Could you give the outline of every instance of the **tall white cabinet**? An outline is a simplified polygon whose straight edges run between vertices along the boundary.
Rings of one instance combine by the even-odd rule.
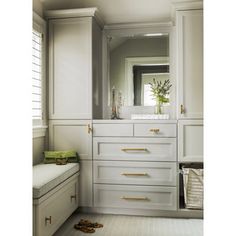
[[[177,111],[179,119],[203,119],[203,10],[184,10],[182,11],[177,11],[176,25],[177,33],[177,53],[178,57],[177,61],[178,89],[178,107]]]
[[[176,14],[177,52],[177,105],[177,115],[179,120],[178,125],[178,158],[180,162],[203,162],[203,11],[200,4],[199,6],[195,6],[196,10],[191,8],[177,9]]]
[[[50,150],[64,150],[73,149],[78,152],[80,159],[79,196],[79,204],[83,207],[92,207],[93,203],[92,188],[92,137],[91,130],[93,117],[98,119],[102,117],[102,34],[102,29],[103,25],[97,13],[97,8],[91,8],[87,9],[59,10],[46,11],[46,15],[49,23],[49,124],[49,144]]]

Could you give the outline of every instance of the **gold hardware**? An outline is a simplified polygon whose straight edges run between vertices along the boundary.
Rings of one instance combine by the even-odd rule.
[[[154,129],[150,129],[150,132],[158,133],[160,130],[156,128],[152,128]]]
[[[128,200],[137,200],[140,201],[138,200],[145,201],[149,201],[149,198],[145,197],[130,197],[122,196],[121,199]]]
[[[149,174],[145,173],[121,173],[121,175],[128,176],[146,176]]]
[[[125,151],[147,151],[147,149],[145,148],[123,148],[120,150]]]
[[[72,202],[72,199],[75,199],[76,201],[76,195],[71,195],[70,197]]]
[[[92,131],[92,129],[89,123],[87,126],[87,131],[89,135]]]
[[[47,225],[48,221],[50,225],[52,222],[52,217],[50,215],[49,217],[45,217],[45,225]]]
[[[181,105],[181,114],[184,114],[185,112],[185,110],[184,105]]]

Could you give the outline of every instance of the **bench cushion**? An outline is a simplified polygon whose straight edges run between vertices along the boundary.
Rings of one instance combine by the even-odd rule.
[[[33,198],[39,198],[41,197],[61,183],[79,171],[79,163],[69,163],[65,165],[47,164],[40,164],[33,166]]]

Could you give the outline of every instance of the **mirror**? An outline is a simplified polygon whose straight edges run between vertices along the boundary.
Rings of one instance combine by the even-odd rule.
[[[163,81],[169,78],[169,33],[159,33],[157,34],[146,34],[145,36],[125,37],[109,37],[109,48],[110,56],[109,67],[110,91],[114,88],[122,94],[123,104],[125,106],[152,106],[156,104],[151,95],[150,84],[155,77],[158,81]]]

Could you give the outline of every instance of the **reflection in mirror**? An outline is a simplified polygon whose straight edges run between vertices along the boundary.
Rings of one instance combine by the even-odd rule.
[[[121,37],[111,38],[109,43],[110,55],[110,72],[109,76],[110,80],[110,91],[114,87],[122,93],[124,106],[151,106],[155,105],[155,101],[152,98],[149,83],[153,81],[153,78],[162,81],[169,79],[169,38],[168,34],[159,34],[159,36],[154,36],[148,37],[144,36],[134,37]]]

